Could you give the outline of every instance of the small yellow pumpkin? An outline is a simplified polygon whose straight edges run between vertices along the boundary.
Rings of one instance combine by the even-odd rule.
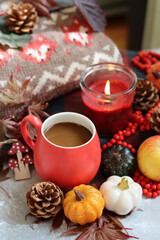
[[[63,201],[63,208],[65,216],[69,219],[74,223],[79,223],[77,224],[83,225],[87,223],[93,222],[102,215],[104,207],[104,200],[100,191],[92,186],[88,185],[81,184],[81,185],[74,187],[71,191],[67,192]]]

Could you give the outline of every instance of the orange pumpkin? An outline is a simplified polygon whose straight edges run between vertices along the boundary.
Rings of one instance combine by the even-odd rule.
[[[74,187],[71,191],[67,192],[63,201],[63,207],[65,216],[70,219],[73,223],[77,223],[83,225],[87,223],[93,222],[102,215],[104,207],[104,200],[100,191],[92,186],[88,185],[81,184],[81,185]]]

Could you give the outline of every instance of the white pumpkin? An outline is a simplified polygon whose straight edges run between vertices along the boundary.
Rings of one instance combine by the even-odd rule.
[[[110,177],[109,177],[106,182],[105,182],[101,185],[100,190],[104,199],[106,209],[107,209],[116,213],[120,215],[125,215],[129,213],[133,210],[136,210],[140,205],[142,198],[142,190],[141,186],[137,183],[133,181],[133,179],[127,176],[120,177],[115,175],[114,175]]]

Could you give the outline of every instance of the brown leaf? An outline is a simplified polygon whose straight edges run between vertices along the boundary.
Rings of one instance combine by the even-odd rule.
[[[68,229],[71,223],[71,222],[65,215],[64,219],[67,226],[67,230]]]
[[[59,7],[59,5],[55,2],[52,0],[33,0],[35,1],[31,0],[23,0],[23,2],[30,3],[34,5],[35,2],[40,4],[41,5],[45,6],[46,8],[50,8]]]
[[[108,232],[108,235],[114,237],[112,238],[117,239],[121,240],[120,239],[124,240],[127,239],[132,238],[139,239],[137,237],[131,236],[127,233],[129,232],[126,233],[119,230],[120,231],[111,230],[111,228]]]
[[[4,181],[10,179],[12,177],[0,177],[0,181]]]
[[[30,82],[30,79],[26,79],[28,80],[25,80],[22,84],[20,88],[21,91],[25,91],[27,88]]]
[[[71,229],[66,231],[61,234],[61,236],[63,236],[72,234],[76,234],[81,232],[85,230],[86,228],[85,224],[84,226],[78,225],[75,227],[71,228]]]
[[[34,125],[29,122],[27,122],[27,126],[28,132],[29,137],[34,141],[35,141],[37,137],[37,133],[36,128],[33,126]]]
[[[32,222],[31,227],[34,231],[34,224],[40,224],[41,222],[45,222],[49,221],[49,219],[39,218],[41,219],[37,219]],[[33,216],[34,217],[32,214],[29,216]],[[29,214],[28,213],[28,215],[29,215]]]
[[[24,3],[29,3],[33,5],[36,9],[39,15],[41,16],[45,16],[49,18],[51,18],[49,10],[51,8],[59,7],[60,6],[53,1],[51,0],[33,0],[35,1],[31,0],[23,0]]]
[[[36,2],[38,2],[47,7],[48,8],[53,8],[57,6],[58,8],[59,5],[52,0],[36,0]]]
[[[3,122],[3,120],[0,120],[0,141],[4,141],[5,139],[5,132]]]
[[[49,221],[49,219],[39,218],[40,219],[36,219],[32,222],[31,227],[34,231],[34,224],[40,224],[41,222],[45,222]],[[35,219],[35,216],[30,213],[28,213],[27,215],[26,213],[25,220],[27,221],[28,216],[34,217]]]
[[[48,118],[49,116],[49,114],[44,111],[48,106],[49,105],[47,101],[46,103],[46,92],[43,97],[42,96],[41,100],[38,99],[38,95],[35,95],[33,98],[31,103],[29,104],[28,109],[28,114],[31,114],[37,116],[39,118]]]
[[[62,224],[64,219],[64,215],[63,211],[60,211],[57,215],[53,220],[52,222],[52,226],[51,231],[52,231],[60,227],[61,227]]]
[[[8,167],[4,169],[3,168],[3,162],[0,162],[0,181],[3,181],[8,179],[11,177],[6,177],[7,173],[8,175],[9,169]],[[2,190],[2,187],[1,188]]]
[[[115,217],[111,214],[109,213],[106,214],[109,216],[109,217],[115,224],[117,226],[121,229],[125,229],[124,230],[126,229],[120,221]]]
[[[137,237],[131,236],[128,234],[127,230],[120,221],[109,212],[108,211],[104,211],[103,215],[95,221],[92,223],[87,224],[83,226],[77,224],[73,224],[75,225],[68,228],[70,229],[60,235],[63,236],[70,234],[77,234],[81,232],[83,232],[75,239],[78,240],[116,240],[133,238],[138,239]]]
[[[25,221],[27,221],[28,216],[34,217],[33,216],[30,212],[26,214],[25,217]]]
[[[9,169],[10,168],[8,168],[4,169],[1,173],[0,171],[0,181],[6,180],[10,178],[11,177],[6,177],[7,173],[8,175]]]
[[[93,29],[94,31],[103,32],[104,32],[106,25],[106,18],[103,11],[96,0],[89,1],[83,0],[73,0],[73,1],[84,17]]]
[[[83,234],[78,235],[80,236],[75,239],[77,240],[87,240],[85,239],[90,240],[96,240],[96,234],[92,232],[87,235],[83,236],[81,235]]]
[[[30,103],[27,108],[28,114],[31,115],[35,115],[35,116],[43,121],[44,119],[49,117],[50,116],[47,112],[43,111],[48,107],[48,103],[46,101],[46,94],[44,94],[43,98],[40,99],[42,100],[39,100],[38,95],[35,95]],[[37,137],[37,133],[36,129],[33,124],[32,124],[28,122],[27,124],[28,134],[29,132],[29,137],[33,140],[35,140]]]
[[[14,137],[19,138],[21,135],[20,127],[20,123],[13,117],[6,117],[1,120],[3,124],[2,128],[5,134],[5,137],[9,138],[13,138]]]
[[[101,235],[101,231],[97,231],[96,234],[96,239],[99,240],[103,240],[104,238],[102,234]]]
[[[43,5],[37,2],[33,2],[35,3],[32,2],[38,13],[40,16],[44,16],[50,18],[51,18],[49,11],[50,10],[46,9],[48,8]]]
[[[120,230],[118,229],[122,230],[122,229],[118,227],[118,226],[113,223],[115,222],[111,222],[107,223],[107,228],[116,230]],[[106,225],[106,223],[103,224]]]
[[[76,239],[77,240],[83,240],[87,239],[92,236],[93,238],[92,234],[93,236],[94,230],[94,229],[90,227],[87,227],[89,228],[85,228],[87,229],[83,231]]]
[[[7,191],[1,186],[0,187],[5,193],[8,197],[8,198],[12,198],[11,197]]]
[[[31,225],[31,227],[34,231],[34,224],[40,224],[41,222],[48,221],[48,219],[37,219],[33,221]]]
[[[19,85],[17,80],[14,76],[13,73],[10,78],[10,80],[7,76],[7,80],[8,88],[7,86],[6,90],[0,89],[0,93],[1,92],[3,96],[1,98],[1,102],[6,103],[12,105],[19,105],[23,103],[26,104],[30,102],[31,100],[32,91],[33,91],[36,86],[34,86],[31,88],[29,88],[30,79],[25,80],[19,87]]]
[[[108,232],[108,236],[111,236],[116,239],[128,239],[130,237],[128,233],[125,233],[119,230],[114,231],[116,230],[114,229],[108,229],[107,234]]]
[[[110,238],[106,235],[105,234],[102,230],[101,232],[101,236],[102,235],[104,240],[113,240]]]
[[[9,178],[5,176],[8,174],[9,170],[9,168],[8,167],[4,169],[3,168],[3,162],[0,162],[0,180],[5,180]]]
[[[130,238],[133,238],[138,239],[137,237],[129,235],[128,231],[127,233],[127,228],[125,228],[121,222],[109,212],[108,211],[104,211],[103,215],[92,223],[89,223],[85,225],[74,224],[67,219],[64,214],[62,210],[53,220],[52,223],[52,227],[51,231],[58,228],[62,225],[64,219],[66,221],[68,230],[62,233],[61,236],[79,234],[79,236],[74,240],[126,240]],[[41,222],[49,220],[40,219],[36,219],[32,224],[32,229],[33,228],[33,224],[38,224]]]

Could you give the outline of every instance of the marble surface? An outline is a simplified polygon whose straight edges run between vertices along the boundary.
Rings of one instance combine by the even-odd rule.
[[[75,239],[75,236],[69,237],[60,237],[61,233],[66,230],[66,224],[64,223],[58,230],[50,232],[51,221],[49,221],[34,225],[34,231],[31,227],[34,218],[30,217],[27,218],[27,222],[25,219],[26,214],[30,211],[26,203],[25,195],[35,183],[41,181],[33,167],[32,172],[32,177],[30,180],[16,181],[12,178],[3,182],[1,182],[1,186],[11,195],[11,199],[8,198],[4,192],[0,188],[0,240],[12,240],[10,239],[19,240],[47,240],[53,240],[57,239],[64,240],[69,240]],[[140,207],[142,211],[137,211],[133,213],[129,216],[121,220],[125,227],[134,229],[128,231],[130,235],[138,237],[141,240],[160,240],[160,230],[159,226],[160,220],[160,196],[154,199],[148,199],[144,197]]]

